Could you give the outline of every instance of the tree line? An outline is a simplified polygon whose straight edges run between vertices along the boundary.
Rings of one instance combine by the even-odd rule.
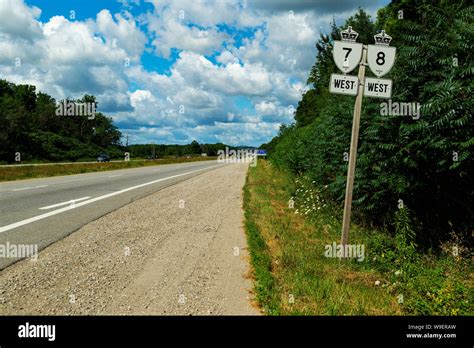
[[[124,153],[129,151],[131,158],[147,158],[154,155],[156,158],[195,155],[205,153],[209,156],[216,156],[219,149],[224,149],[227,145],[221,143],[211,144],[200,144],[194,140],[189,144],[181,145],[175,144],[169,145],[159,144],[133,145],[123,144],[123,135],[114,124],[112,118],[96,111],[98,104],[94,95],[86,95],[82,98],[77,100],[66,100],[58,102],[52,97],[47,94],[36,91],[36,87],[31,85],[19,85],[0,79],[0,144],[0,162],[9,163],[28,161],[77,161],[94,159],[101,153],[108,153],[110,157],[115,159],[124,158]],[[78,106],[92,106],[84,109],[95,110],[93,115],[83,114],[77,115]]]
[[[110,118],[99,112],[95,113],[94,118],[83,116],[65,116],[57,115],[57,104],[55,99],[45,93],[37,92],[35,86],[27,85],[19,85],[0,79],[0,121],[2,125],[0,129],[0,141],[3,145],[0,149],[0,161],[8,162],[37,160],[56,161],[74,161],[93,158],[102,152],[108,152],[113,156],[121,156],[122,152],[120,143],[121,134]],[[94,96],[86,95],[81,99],[72,102],[79,103],[90,103],[97,104]]]
[[[132,156],[137,157],[146,158],[155,156],[156,158],[160,158],[172,156],[177,156],[198,155],[205,154],[208,156],[217,156],[218,150],[225,149],[226,145],[222,143],[208,144],[201,144],[194,140],[189,144],[184,145],[172,144],[140,144],[130,145],[128,148]]]

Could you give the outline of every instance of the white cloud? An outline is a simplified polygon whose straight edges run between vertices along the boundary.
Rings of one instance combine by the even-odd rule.
[[[3,59],[0,58],[0,74],[13,82],[34,84],[41,90],[52,95],[58,99],[68,97],[77,98],[86,93],[96,95],[100,107],[105,107],[109,110],[130,110],[130,101],[126,99],[129,83],[127,75],[127,68],[124,63],[128,59],[132,62],[138,62],[146,43],[146,36],[138,29],[133,20],[127,20],[120,15],[116,15],[114,20],[107,9],[97,13],[97,18],[84,21],[71,21],[61,16],[54,16],[44,23],[37,21],[41,10],[26,5],[20,0],[7,0],[0,2],[0,47]],[[22,30],[15,23],[21,23]]]
[[[41,15],[41,10],[37,7],[34,6],[30,7],[24,4],[22,0],[2,0],[0,3],[0,33],[7,34],[10,39],[23,39],[31,41],[41,36],[41,29],[39,23],[35,20]]]
[[[239,62],[238,58],[233,55],[230,51],[224,51],[217,57],[217,61],[225,65],[229,64],[230,63],[239,63]]]
[[[204,56],[189,52],[182,52],[172,71],[174,75],[179,75],[188,83],[212,91],[229,95],[246,95],[250,96],[257,95],[266,95],[272,90],[270,73],[260,64],[249,64],[243,65],[236,63],[230,63],[225,66],[221,67],[214,64]]]
[[[217,1],[213,0],[195,0],[191,1],[187,0],[147,0],[154,5],[154,14],[157,18],[167,16],[170,18],[175,18],[185,23],[196,23],[206,27],[211,27],[221,23],[234,24],[240,23],[240,18],[236,15],[239,14],[242,6],[240,2],[236,0]]]
[[[265,27],[256,31],[254,37],[249,39],[244,39],[244,45],[238,48],[234,48],[233,53],[235,55],[243,61],[251,63],[259,62],[272,71],[285,73],[288,77],[295,77],[301,80],[306,80],[310,69],[314,61],[316,53],[315,44],[319,34],[320,26],[330,22],[331,17],[318,17],[312,12],[295,13],[289,14],[285,12],[276,12],[263,17]]]
[[[316,55],[315,45],[321,26],[329,23],[332,18],[326,11],[317,14],[310,6],[294,5],[290,14],[287,9],[288,3],[279,0],[270,4],[263,1],[147,0],[154,8],[135,17],[127,10],[136,13],[140,0],[121,0],[124,9],[117,15],[105,9],[86,20],[69,20],[61,16],[54,16],[43,23],[39,21],[40,9],[25,5],[22,0],[0,0],[0,75],[14,82],[34,84],[41,90],[57,98],[79,97],[86,93],[96,95],[100,108],[108,112],[131,136],[129,141],[146,142],[154,139],[158,142],[184,143],[196,139],[208,142],[218,141],[233,144],[257,144],[267,141],[278,132],[280,123],[292,122],[292,112],[305,90],[307,77]],[[141,65],[144,51],[169,60],[166,74]],[[337,5],[325,0],[317,5],[323,10]],[[170,59],[172,50],[177,50],[178,54]],[[17,57],[21,59],[21,65],[15,65]]]
[[[276,112],[277,109],[275,103],[271,102],[262,101],[262,102],[255,105],[256,110],[259,114],[266,115],[272,114]]]
[[[357,1],[351,0],[302,0],[298,1],[292,0],[248,0],[248,5],[254,8],[262,10],[266,12],[282,11],[286,12],[291,11],[295,12],[300,11],[313,11],[322,14],[329,14],[331,15],[337,12],[348,11],[355,11],[359,6],[364,7],[373,7],[378,5],[374,0],[361,0]]]
[[[228,35],[218,31],[215,27],[200,28],[196,26],[188,26],[184,21],[179,19],[179,13],[172,13],[165,11],[160,17],[156,17],[153,13],[148,15],[148,28],[156,37],[152,43],[155,48],[156,53],[168,59],[173,48],[190,51],[202,54],[210,54],[221,47],[224,41],[229,40]]]
[[[144,33],[138,29],[133,20],[127,20],[119,14],[116,14],[113,20],[111,13],[107,10],[103,10],[97,14],[95,29],[103,35],[111,45],[115,48],[119,46],[129,54],[136,57],[140,56],[144,49],[147,39]]]

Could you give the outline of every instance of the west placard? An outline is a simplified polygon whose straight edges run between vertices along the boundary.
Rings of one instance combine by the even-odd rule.
[[[331,76],[329,89],[331,93],[339,94],[350,95],[354,96],[358,94],[359,79],[355,76],[336,74],[332,74]]]
[[[372,78],[366,77],[364,84],[364,96],[370,97],[385,98],[391,98],[392,86],[392,79],[382,79]]]

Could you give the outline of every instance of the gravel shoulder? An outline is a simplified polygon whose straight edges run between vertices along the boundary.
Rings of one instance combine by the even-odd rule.
[[[259,311],[252,306],[251,281],[249,277],[249,260],[243,223],[242,194],[247,164],[232,164],[203,173],[134,202],[102,217],[41,251],[36,262],[26,259],[0,271],[0,315],[110,315],[258,315]]]

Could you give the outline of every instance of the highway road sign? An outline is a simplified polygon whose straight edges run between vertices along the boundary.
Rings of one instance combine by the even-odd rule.
[[[387,98],[391,98],[392,86],[392,79],[382,79],[372,78],[366,77],[364,83],[364,96],[370,97]]]
[[[341,238],[341,245],[345,246],[348,241],[350,223],[355,170],[362,103],[363,96],[383,98],[391,98],[392,80],[376,78],[365,78],[366,64],[378,78],[389,72],[394,63],[396,49],[389,46],[392,38],[384,31],[374,36],[375,44],[366,46],[356,42],[358,33],[349,26],[346,30],[341,31],[341,41],[334,41],[333,56],[336,65],[345,75],[359,65],[358,76],[331,74],[329,90],[332,93],[356,96],[354,106],[353,121],[347,177]]]
[[[372,72],[378,77],[380,77],[388,73],[391,69],[393,65],[395,60],[395,55],[396,49],[395,47],[372,45],[368,45],[368,52],[367,56],[368,64]]]
[[[359,79],[355,76],[347,75],[335,74],[331,74],[330,84],[329,89],[331,93],[350,95],[354,96],[358,94]]]
[[[367,59],[369,67],[374,74],[378,77],[380,77],[388,73],[391,69],[394,63],[395,59],[396,47],[390,47],[389,44],[392,39],[383,29],[380,33],[374,36],[375,41],[375,45],[368,45]]]
[[[360,43],[345,41],[334,41],[333,53],[333,57],[336,65],[343,73],[348,73],[355,69],[359,63],[361,59],[362,53],[362,44]]]

